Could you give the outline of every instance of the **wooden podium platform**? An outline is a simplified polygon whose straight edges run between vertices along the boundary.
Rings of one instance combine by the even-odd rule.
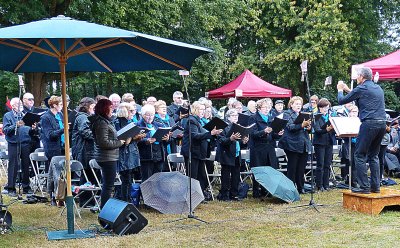
[[[373,215],[378,215],[382,211],[385,206],[389,206],[400,205],[400,190],[385,188],[380,188],[381,193],[361,194],[353,193],[349,190],[342,190],[343,196],[343,206],[344,208],[356,211]]]

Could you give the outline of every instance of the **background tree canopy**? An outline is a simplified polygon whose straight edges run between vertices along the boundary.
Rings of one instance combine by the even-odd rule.
[[[32,0],[26,1],[2,0],[0,4],[0,25],[4,27],[63,14],[78,19],[145,33],[199,45],[213,49],[214,53],[200,57],[193,66],[188,82],[192,98],[203,96],[205,91],[221,86],[236,77],[245,69],[249,69],[262,78],[279,86],[291,88],[294,94],[304,95],[304,84],[300,82],[300,61],[307,59],[309,63],[309,76],[312,92],[335,101],[335,84],[339,79],[349,82],[351,65],[375,58],[399,48],[399,42],[395,42],[397,32],[392,27],[400,23],[400,2],[388,0],[300,0],[296,1],[278,0],[85,0]],[[182,90],[182,81],[175,71],[155,71],[154,72],[104,73],[84,73],[68,75],[68,93],[76,104],[83,96],[108,95],[114,92],[119,93],[132,92],[138,101],[150,95],[170,102],[174,90]],[[35,95],[37,105],[46,95],[59,94],[59,79],[57,74],[45,73],[26,73],[25,78],[28,91]],[[15,74],[0,71],[0,101],[5,102],[6,96],[12,97],[18,94],[17,78]],[[398,94],[400,89],[397,84],[383,83],[388,108],[400,109]],[[330,74],[333,78],[334,85],[323,91],[323,83]]]

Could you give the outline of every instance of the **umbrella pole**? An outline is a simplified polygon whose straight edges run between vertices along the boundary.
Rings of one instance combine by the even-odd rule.
[[[61,51],[61,55],[59,56],[59,60],[61,79],[62,87],[63,115],[64,120],[65,155],[65,166],[67,186],[66,206],[67,208],[67,226],[68,230],[57,231],[47,232],[48,240],[59,240],[70,239],[85,238],[94,237],[93,233],[88,233],[88,231],[78,230],[80,231],[75,232],[74,227],[74,208],[71,184],[70,152],[69,135],[69,130],[68,113],[66,97],[66,68],[67,58],[62,54],[65,54],[65,40],[60,38]]]

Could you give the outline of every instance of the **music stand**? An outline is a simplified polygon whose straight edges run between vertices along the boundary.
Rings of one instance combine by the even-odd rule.
[[[351,142],[351,138],[358,136],[359,130],[361,123],[360,119],[357,117],[330,117],[330,121],[336,133],[337,137],[344,138],[348,138],[349,140],[349,190],[351,190],[352,180],[352,163]]]

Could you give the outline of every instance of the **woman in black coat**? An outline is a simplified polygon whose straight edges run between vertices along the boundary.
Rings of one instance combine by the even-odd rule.
[[[249,137],[241,137],[240,133],[234,133],[231,131],[232,123],[237,123],[238,119],[238,113],[236,109],[231,109],[226,112],[225,116],[229,123],[230,123],[219,136],[218,141],[216,156],[216,160],[221,164],[221,187],[220,192],[217,198],[222,201],[227,201],[232,200],[236,201],[241,199],[238,198],[238,188],[240,180],[240,164],[241,162],[240,149],[241,151],[239,142],[245,144],[249,141]]]
[[[96,160],[101,168],[102,172],[102,180],[101,203],[100,209],[104,206],[110,197],[114,188],[114,183],[116,176],[117,166],[119,158],[119,148],[127,142],[124,140],[118,140],[117,136],[117,132],[111,120],[112,114],[112,102],[107,99],[100,99],[95,106],[95,115],[88,118],[91,122],[91,127],[95,141],[95,151],[94,155]]]
[[[282,133],[277,134],[273,132],[271,127],[269,127],[272,121],[272,115],[271,111],[272,107],[272,100],[269,98],[265,98],[257,101],[256,106],[257,112],[250,117],[249,121],[249,125],[254,124],[252,132],[250,138],[249,146],[250,150],[250,167],[266,166],[270,166],[277,169],[277,160],[275,150],[275,146],[276,141]],[[253,178],[253,197],[257,198],[262,196],[258,182]]]
[[[329,116],[328,111],[330,106],[330,102],[325,98],[321,98],[318,103],[317,106],[319,110],[318,113],[322,115],[319,119],[315,121],[314,128],[314,132],[313,143],[315,151],[316,163],[317,166],[316,171],[316,184],[317,190],[323,191],[329,189],[330,167],[333,157],[333,146],[336,140],[335,137],[335,133],[332,126],[328,124]]]
[[[143,106],[141,111],[142,118],[137,125],[141,127],[145,127],[151,130],[145,135],[147,136],[138,142],[141,165],[142,183],[155,173],[162,172],[163,167],[165,158],[165,154],[164,143],[169,141],[169,136],[168,134],[164,136],[161,143],[156,141],[156,139],[152,137],[158,128],[162,127],[162,124],[154,121],[155,110],[153,105],[148,104]]]
[[[205,109],[206,109],[205,104],[195,100],[191,107],[191,114],[188,118],[188,122],[185,126],[184,134],[182,144],[181,154],[185,157],[185,164],[190,176],[195,179],[199,180],[202,190],[205,191],[207,184],[204,162],[208,157],[208,148],[209,144],[208,139],[212,139],[214,135],[215,136],[220,134],[222,130],[214,128],[211,132],[203,128],[200,119],[204,117]],[[191,152],[191,159],[190,168],[188,167],[189,155],[189,149]],[[189,131],[191,137],[190,148],[189,145]]]
[[[307,163],[308,153],[312,150],[311,143],[309,137],[309,132],[311,129],[311,120],[304,121],[300,124],[293,124],[299,114],[302,108],[303,103],[303,99],[298,96],[293,96],[289,101],[288,106],[288,110],[284,112],[284,119],[288,119],[288,123],[285,129],[282,137],[279,142],[279,147],[284,150],[287,156],[288,161],[287,168],[287,174],[288,178],[292,180],[295,184],[299,193],[305,193],[304,188],[304,176],[305,168]]]
[[[62,98],[58,96],[51,96],[48,102],[49,106],[49,110],[41,116],[40,124],[41,130],[41,135],[40,135],[44,148],[45,154],[48,159],[48,163],[46,163],[46,172],[48,172],[49,167],[52,157],[56,156],[60,156],[64,154],[64,127],[62,110],[63,106],[62,102]]]

